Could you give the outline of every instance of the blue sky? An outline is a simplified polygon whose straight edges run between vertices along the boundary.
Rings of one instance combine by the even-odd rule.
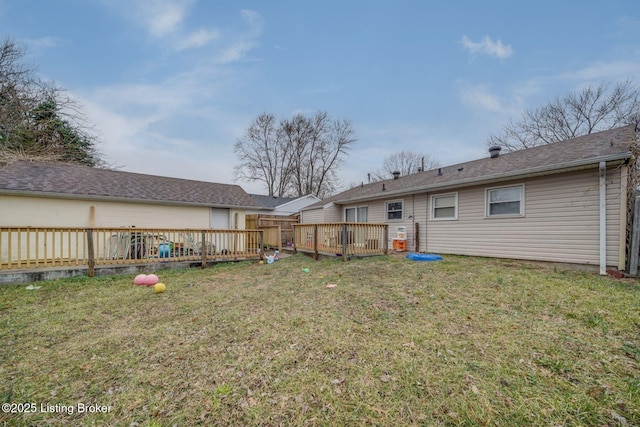
[[[234,143],[256,116],[265,111],[283,117],[323,110],[335,118],[352,120],[358,139],[339,174],[344,186],[367,180],[367,173],[381,167],[384,156],[403,150],[427,152],[444,166],[486,156],[486,137],[526,111],[589,84],[614,83],[631,78],[640,85],[640,11],[636,0],[530,1],[336,1],[90,0],[0,0],[0,36],[14,39],[28,50],[27,62],[37,66],[39,75],[67,89],[80,103],[101,137],[100,147],[108,162],[121,166],[122,170],[233,184]],[[264,192],[260,184],[237,182],[250,192]]]

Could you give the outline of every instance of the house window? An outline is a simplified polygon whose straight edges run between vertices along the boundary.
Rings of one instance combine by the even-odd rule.
[[[486,216],[489,217],[512,216],[524,216],[524,185],[513,186],[487,189],[486,194]]]
[[[361,223],[368,222],[368,207],[357,207],[352,208],[345,208],[345,222],[359,222]]]
[[[392,201],[386,203],[386,220],[401,220],[403,217],[403,201]]]
[[[458,214],[457,210],[458,194],[456,193],[449,193],[447,194],[437,195],[431,196],[431,220],[456,220]]]

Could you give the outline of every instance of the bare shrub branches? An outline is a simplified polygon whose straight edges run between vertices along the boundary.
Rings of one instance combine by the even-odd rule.
[[[529,110],[525,112],[518,122],[511,121],[497,134],[490,135],[487,142],[488,146],[499,145],[508,151],[514,151],[564,140],[626,125],[640,123],[640,89],[630,80],[617,84],[611,89],[609,84],[604,83],[596,87],[588,86],[578,92],[571,93],[562,98],[557,98],[545,106],[534,110]]]

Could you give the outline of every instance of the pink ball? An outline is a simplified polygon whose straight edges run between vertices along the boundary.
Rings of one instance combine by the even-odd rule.
[[[138,274],[134,279],[133,283],[136,285],[145,285],[147,276],[144,274]]]
[[[145,281],[144,283],[148,286],[152,286],[159,282],[159,279],[157,275],[153,274],[150,274],[146,276]]]

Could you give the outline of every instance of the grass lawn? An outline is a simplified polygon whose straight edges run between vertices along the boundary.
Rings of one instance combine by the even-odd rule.
[[[261,425],[374,425],[623,426],[640,425],[640,287],[636,281],[620,281],[590,273],[560,270],[512,261],[448,256],[440,263],[419,263],[396,256],[360,259],[345,263],[335,260],[314,261],[299,254],[270,265],[253,263],[222,264],[206,270],[162,271],[158,273],[168,290],[160,295],[132,284],[133,276],[85,278],[36,283],[41,289],[27,290],[25,285],[0,287],[0,401],[19,413],[0,412],[0,425],[120,425],[124,426]]]

